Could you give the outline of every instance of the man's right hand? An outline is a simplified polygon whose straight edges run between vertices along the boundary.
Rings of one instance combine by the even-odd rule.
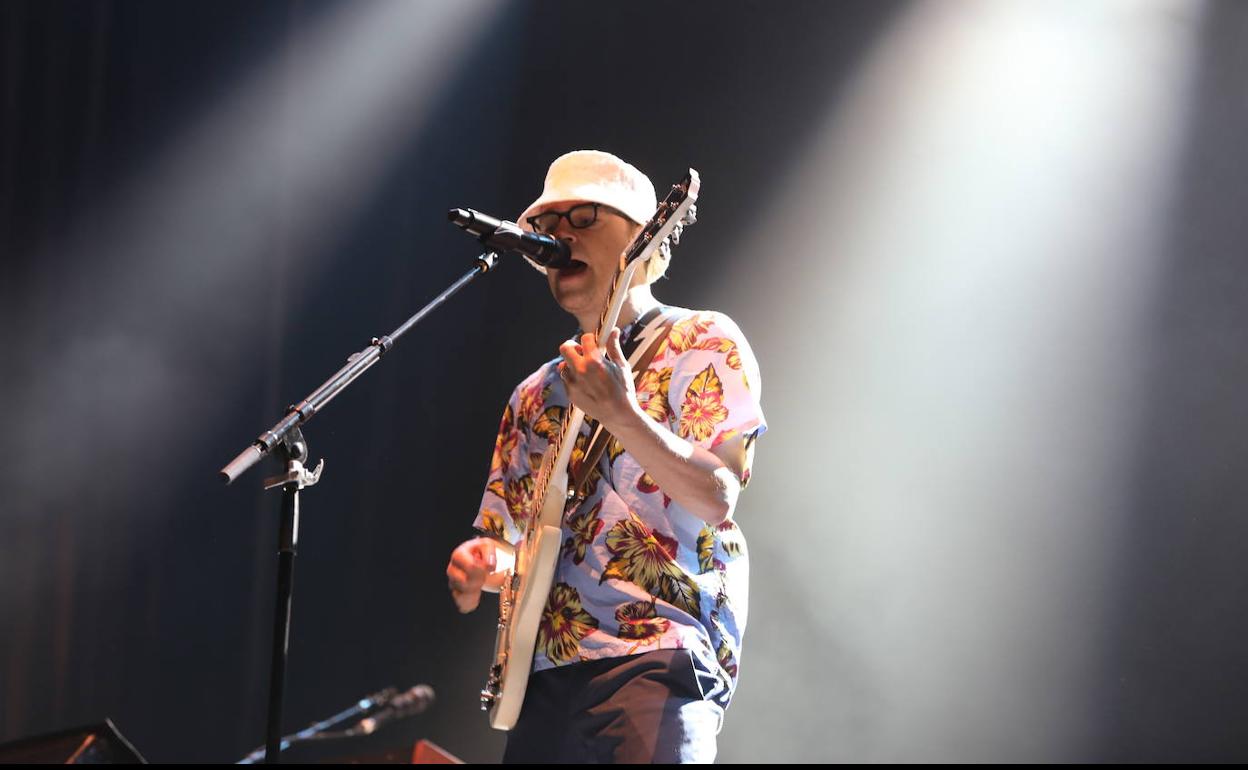
[[[483,587],[497,566],[495,542],[491,539],[482,537],[473,539],[460,544],[453,552],[447,568],[447,574],[452,597],[461,613],[471,612],[478,606]]]

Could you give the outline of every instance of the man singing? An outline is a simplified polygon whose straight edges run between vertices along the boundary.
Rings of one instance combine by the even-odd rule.
[[[531,675],[520,719],[509,735],[504,762],[711,762],[723,714],[735,687],[747,608],[747,557],[744,536],[732,518],[738,494],[748,481],[755,439],[767,429],[759,402],[760,377],[754,356],[737,326],[721,313],[662,307],[650,288],[667,271],[667,256],[656,253],[628,286],[617,326],[603,341],[594,337],[622,254],[657,208],[654,187],[644,174],[612,154],[587,150],[568,153],[551,163],[542,193],[521,216],[519,223],[568,243],[573,261],[562,269],[542,268],[558,306],[576,318],[582,331],[514,389],[503,415],[476,528],[485,534],[456,547],[447,570],[452,597],[462,613],[477,608],[482,590],[497,590],[504,572],[497,569],[495,541],[519,542],[542,494],[533,484],[546,447],[571,402],[613,435],[586,484],[590,493],[565,516],[556,575],[540,626]],[[641,372],[631,372],[622,349],[654,318],[676,319]]]

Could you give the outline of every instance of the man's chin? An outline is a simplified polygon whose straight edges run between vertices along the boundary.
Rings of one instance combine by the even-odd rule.
[[[556,288],[552,290],[556,303],[566,312],[577,317],[586,313],[600,313],[602,300],[595,301],[590,292],[584,289],[562,290]]]

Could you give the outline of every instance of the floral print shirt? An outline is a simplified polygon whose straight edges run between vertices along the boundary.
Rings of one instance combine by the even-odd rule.
[[[735,688],[748,600],[748,565],[744,534],[733,520],[710,526],[666,496],[640,465],[613,439],[590,478],[592,490],[579,506],[565,514],[562,546],[551,593],[540,625],[533,671],[578,662],[673,648],[690,649],[707,671],[717,673],[718,685],[705,696],[725,706]],[[684,311],[637,382],[637,401],[650,417],[695,445],[709,450],[740,434],[752,440],[767,429],[759,402],[760,377],[754,356],[736,324],[720,313]],[[559,357],[542,365],[514,390],[504,411],[476,526],[481,532],[517,544],[540,494],[534,483],[551,435],[558,431],[569,400],[556,368]],[[583,429],[573,454],[572,470],[576,469],[589,441],[589,429]],[[741,482],[748,484],[748,467]]]

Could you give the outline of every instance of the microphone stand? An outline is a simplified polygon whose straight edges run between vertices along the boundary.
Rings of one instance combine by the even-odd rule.
[[[265,480],[264,489],[282,488],[279,558],[273,633],[265,763],[280,762],[281,722],[293,587],[294,565],[297,543],[300,490],[318,482],[324,465],[323,458],[311,473],[303,466],[309,455],[308,446],[300,428],[342,391],[393,347],[397,339],[476,277],[493,269],[498,261],[497,252],[487,252],[477,257],[475,266],[390,334],[372,339],[368,348],[350,356],[346,365],[300,402],[289,407],[285,417],[261,435],[220,471],[221,478],[229,484],[274,449],[286,464],[286,473]]]
[[[351,720],[360,720],[379,707],[389,703],[398,693],[395,688],[389,687],[379,692],[361,699],[355,705],[327,719],[316,722],[299,732],[281,739],[279,749],[283,752],[296,744],[324,737],[334,737],[333,733],[326,733],[329,729],[339,726]],[[254,764],[257,760],[265,758],[268,746],[260,746],[234,764]]]

